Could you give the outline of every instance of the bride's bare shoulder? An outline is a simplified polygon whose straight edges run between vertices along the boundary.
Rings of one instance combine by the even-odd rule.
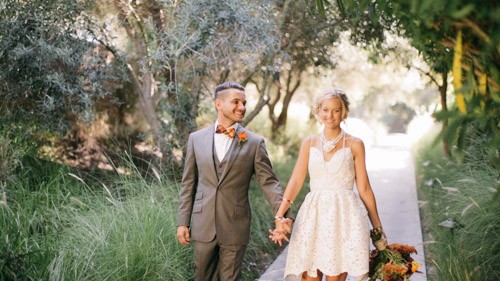
[[[346,146],[351,147],[352,150],[355,151],[360,149],[364,150],[364,144],[362,140],[362,139],[359,138],[349,134],[346,134]]]
[[[302,146],[312,147],[317,145],[319,141],[319,135],[310,135],[303,138],[302,142]]]

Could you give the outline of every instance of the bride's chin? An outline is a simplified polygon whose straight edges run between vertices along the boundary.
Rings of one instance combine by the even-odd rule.
[[[331,123],[323,123],[326,129],[327,128],[334,128],[339,127],[339,124]]]

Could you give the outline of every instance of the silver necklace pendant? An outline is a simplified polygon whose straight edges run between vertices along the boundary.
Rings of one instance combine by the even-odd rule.
[[[341,132],[334,140],[330,141],[327,140],[323,132],[321,137],[322,137],[323,150],[327,152],[331,152],[334,148],[335,149],[337,144],[343,136],[344,135],[344,131],[342,129]]]
[[[336,144],[336,143],[331,142],[327,142],[323,144],[323,147],[324,151],[329,152],[331,152],[334,148],[335,150]]]

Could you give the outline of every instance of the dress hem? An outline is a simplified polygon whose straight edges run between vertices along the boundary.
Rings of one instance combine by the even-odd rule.
[[[357,280],[366,280],[368,277],[368,271],[360,273],[357,272],[355,273],[352,271],[344,271],[332,273],[330,272],[325,272],[320,269],[321,268],[316,268],[316,270],[318,270],[323,273],[324,276],[337,276],[345,272],[347,272],[347,275],[353,277]],[[309,270],[304,270],[297,273],[295,272],[288,273],[284,276],[284,280],[288,280],[292,281],[298,278],[300,279],[303,273],[308,271]],[[309,277],[317,277],[317,275],[315,276],[310,275]]]

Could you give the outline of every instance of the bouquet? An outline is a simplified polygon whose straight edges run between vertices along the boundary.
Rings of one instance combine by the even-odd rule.
[[[414,261],[410,255],[417,252],[414,246],[399,244],[391,244],[386,246],[383,237],[383,232],[381,228],[376,228],[370,231],[370,235],[376,248],[375,250],[371,251],[369,263],[369,276],[371,281],[377,280],[377,279],[385,281],[403,281],[408,280],[413,273],[418,271],[420,264]]]

